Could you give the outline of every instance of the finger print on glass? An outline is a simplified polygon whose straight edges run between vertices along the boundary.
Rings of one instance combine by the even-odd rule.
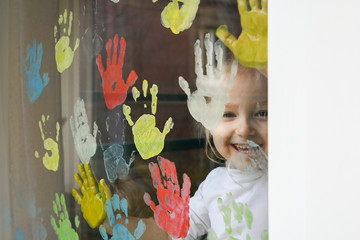
[[[53,137],[47,137],[47,132],[45,127],[47,122],[48,122],[50,117],[48,114],[45,118],[45,115],[42,115],[41,119],[39,122],[39,127],[41,135],[43,142],[43,146],[46,151],[47,152],[43,155],[42,160],[44,167],[49,170],[56,171],[58,170],[59,158],[59,145],[58,147],[59,137],[60,127],[59,122],[56,122],[56,134],[55,141]],[[35,150],[35,156],[36,158],[40,158],[39,152]]]
[[[158,164],[153,163],[149,163],[149,167],[153,181],[153,184],[157,191],[157,199],[159,203],[157,207],[147,192],[144,196],[144,200],[147,205],[150,206],[154,214],[155,220],[159,227],[166,231],[174,238],[185,238],[187,234],[190,225],[189,210],[190,190],[191,184],[190,179],[185,173],[183,176],[183,183],[181,191],[178,181],[175,163],[159,156],[157,157]]]
[[[63,14],[60,14],[58,20],[58,24],[63,27],[63,33],[62,35],[55,24],[54,28],[55,48],[55,58],[58,71],[61,73],[70,67],[73,61],[75,52],[79,46],[80,41],[79,38],[76,39],[74,48],[72,49],[70,46],[70,39],[73,20],[73,13],[71,10],[68,17],[68,10],[65,9]],[[58,40],[58,34],[62,36]]]
[[[93,123],[93,129],[92,133],[88,122],[88,118],[86,112],[84,101],[83,99],[78,99],[74,106],[74,118],[72,115],[70,118],[70,124],[72,135],[74,139],[75,147],[81,162],[85,164],[90,162],[90,158],[95,154],[97,147],[96,136],[98,129],[96,122]]]
[[[184,91],[188,98],[187,104],[190,113],[194,119],[201,123],[206,128],[210,130],[216,128],[222,118],[224,112],[228,94],[237,71],[237,64],[235,60],[231,67],[231,72],[225,88],[222,85],[223,57],[223,51],[221,47],[221,43],[218,41],[213,44],[210,38],[210,34],[208,32],[205,36],[204,44],[206,49],[207,62],[206,60],[206,74],[204,74],[202,62],[202,51],[200,45],[200,40],[197,40],[194,45],[195,61],[195,72],[197,76],[196,81],[197,90],[191,93],[188,82],[181,76],[179,78],[179,84],[182,90]],[[213,66],[213,53],[214,51],[217,63],[216,67]]]
[[[164,146],[165,137],[170,131],[173,128],[174,124],[171,117],[169,117],[165,124],[164,128],[162,132],[156,127],[156,119],[155,115],[157,110],[157,100],[158,86],[154,83],[150,89],[150,93],[152,98],[151,106],[151,110],[152,114],[144,114],[134,123],[132,120],[130,115],[131,111],[131,107],[127,105],[123,104],[123,112],[126,119],[130,126],[132,126],[132,131],[136,148],[141,156],[144,160],[148,159],[157,155],[161,152]],[[147,80],[143,80],[143,93],[145,98],[147,95],[147,88],[148,84]],[[140,95],[140,92],[134,87],[132,91],[135,102]]]
[[[133,234],[128,230],[127,225],[129,224],[128,213],[128,203],[126,198],[120,199],[119,195],[114,194],[112,198],[106,201],[106,211],[109,223],[112,230],[112,236],[110,240],[120,240],[124,239],[129,240],[133,240],[140,239],[146,230],[146,226],[142,220],[138,220],[136,229],[135,229]],[[105,228],[102,224],[99,229],[101,235],[104,240],[109,240],[107,233]],[[115,220],[125,218],[125,224],[117,223],[115,225]]]
[[[49,82],[49,78],[48,73],[43,73],[41,78],[40,72],[41,62],[42,64],[43,48],[42,43],[37,44],[35,39],[32,46],[28,46],[26,55],[23,63],[23,67],[27,81],[27,95],[30,103],[34,103],[40,96],[42,92],[45,87]],[[29,68],[28,66],[29,63]]]
[[[265,68],[267,65],[267,35],[268,31],[267,16],[267,0],[256,1],[254,0],[250,0],[250,9],[248,8],[248,4],[246,0],[238,0],[238,10],[240,14],[242,31],[238,39],[228,31],[227,25],[220,25],[216,31],[216,35],[233,53],[238,62],[244,66],[258,68]]]
[[[97,56],[96,61],[101,77],[103,81],[103,92],[106,105],[109,110],[113,109],[124,102],[126,98],[127,92],[130,86],[134,84],[138,77],[135,71],[133,69],[129,74],[126,83],[123,77],[123,71],[124,59],[126,47],[126,42],[123,37],[119,40],[118,34],[115,34],[114,40],[109,39],[106,45],[107,57],[106,66],[106,70],[105,70],[102,62],[102,58],[100,54]],[[120,45],[120,51],[118,57],[117,54],[118,45]],[[111,55],[112,45],[113,47],[113,52]]]

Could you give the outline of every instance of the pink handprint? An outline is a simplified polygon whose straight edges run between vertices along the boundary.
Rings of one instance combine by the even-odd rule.
[[[154,186],[157,190],[157,196],[159,205],[155,206],[155,204],[148,193],[145,193],[144,198],[145,203],[153,209],[155,220],[158,226],[170,234],[173,238],[185,238],[187,235],[189,227],[189,208],[190,190],[191,184],[190,179],[185,173],[183,176],[183,184],[180,197],[180,189],[177,176],[176,168],[174,163],[158,155],[158,165],[150,162],[149,167],[152,177]],[[162,175],[160,175],[159,165],[161,170]]]
[[[124,58],[126,47],[126,42],[123,36],[120,40],[120,52],[117,60],[117,52],[119,41],[117,33],[114,38],[114,48],[111,61],[112,39],[109,39],[106,45],[107,55],[107,68],[104,72],[104,67],[102,63],[102,59],[100,54],[97,56],[96,61],[101,76],[103,80],[103,93],[107,108],[111,110],[125,101],[128,89],[128,88],[134,84],[138,77],[134,70],[131,71],[127,79],[126,84],[122,76],[122,70],[124,62]]]

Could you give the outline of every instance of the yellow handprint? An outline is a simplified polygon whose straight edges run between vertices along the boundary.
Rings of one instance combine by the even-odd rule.
[[[106,217],[105,204],[106,200],[111,198],[111,193],[103,178],[98,182],[89,164],[85,164],[83,165],[79,164],[78,166],[79,174],[77,173],[73,176],[78,185],[81,190],[82,196],[77,189],[73,188],[72,190],[72,194],[78,204],[81,205],[81,211],[82,209],[84,219],[88,222],[89,226],[93,228],[100,226]]]
[[[57,42],[57,34],[58,30],[56,24],[54,27],[55,49],[55,57],[58,71],[61,73],[68,68],[69,68],[73,61],[74,56],[74,52],[76,51],[79,46],[79,42],[80,42],[79,38],[76,39],[74,50],[71,49],[69,45],[70,45],[70,39],[72,23],[73,19],[73,14],[71,10],[70,12],[68,26],[67,31],[67,35],[63,35]],[[60,14],[58,20],[59,25],[63,24],[67,24],[67,19],[68,13],[66,8],[63,13],[65,14]],[[64,26],[63,33],[66,34],[66,26]]]
[[[152,101],[151,106],[152,114],[143,114],[134,124],[130,117],[131,108],[124,104],[123,107],[123,111],[124,115],[130,126],[132,126],[132,130],[134,137],[134,142],[137,149],[142,158],[145,160],[157,155],[161,152],[164,146],[164,142],[166,134],[170,132],[174,125],[173,121],[171,117],[166,121],[164,128],[162,133],[156,126],[156,120],[154,115],[156,114],[157,100],[158,86],[154,83],[150,89],[150,93],[152,97]],[[132,90],[134,100],[136,100],[140,95],[138,90],[134,86]],[[143,84],[144,97],[146,97],[148,82],[144,79]]]
[[[170,28],[173,33],[176,34],[187,29],[191,27],[193,21],[196,15],[200,1],[201,0],[172,0],[164,9],[161,14],[162,25],[167,28]],[[154,3],[158,0],[153,0]],[[179,1],[182,6],[179,6]]]
[[[233,53],[238,62],[244,66],[256,68],[265,68],[267,64],[267,0],[261,0],[261,6],[259,0],[249,0],[251,10],[248,10],[247,0],[238,0],[238,9],[240,14],[241,20],[242,32],[237,40],[230,32],[229,32],[226,25],[219,26],[216,31],[216,35]]]
[[[56,124],[56,131],[57,129],[56,137],[56,141],[55,141],[51,138],[46,138],[45,140],[45,135],[44,133],[43,126],[45,126],[45,122],[49,120],[49,115],[47,115],[46,119],[45,117],[43,114],[42,117],[40,121],[39,122],[39,126],[43,142],[44,149],[51,152],[50,156],[48,152],[44,153],[46,154],[42,157],[43,164],[47,170],[57,171],[58,169],[59,157],[59,150],[58,146],[59,136],[60,126],[58,122]],[[35,151],[35,156],[36,158],[40,158],[38,151]]]

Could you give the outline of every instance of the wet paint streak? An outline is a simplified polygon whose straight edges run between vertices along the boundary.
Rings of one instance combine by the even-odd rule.
[[[216,31],[216,35],[233,53],[238,62],[244,66],[262,69],[267,66],[267,40],[268,34],[267,1],[261,1],[261,8],[260,5],[260,1],[249,1],[250,5],[244,0],[238,0],[238,8],[241,19],[241,27],[242,31],[238,39],[232,34],[228,30],[226,25],[219,26]]]
[[[11,224],[11,215],[9,206],[7,206],[4,208],[3,217],[5,221],[5,223],[3,227],[4,228],[5,228]]]
[[[103,92],[106,105],[109,110],[113,109],[117,106],[121,104],[125,101],[129,87],[134,84],[138,77],[135,71],[132,69],[127,79],[126,84],[123,78],[123,70],[124,58],[126,47],[126,42],[123,37],[119,40],[118,34],[116,34],[113,41],[109,39],[106,45],[107,55],[107,69],[105,70],[102,62],[102,58],[100,54],[97,56],[96,61],[101,77],[103,81]],[[120,43],[120,52],[118,57],[117,55],[117,50]],[[113,45],[114,47],[112,57],[111,56],[111,51]],[[111,43],[114,42],[114,44]]]
[[[27,81],[27,95],[30,103],[34,103],[38,99],[46,85],[49,83],[49,78],[48,73],[43,73],[43,75],[41,78],[40,72],[41,62],[42,64],[43,48],[42,43],[37,44],[35,39],[31,48],[30,44],[27,49],[27,53],[23,63],[23,67]],[[27,66],[29,62],[29,69]]]
[[[58,193],[55,194],[55,199],[53,202],[53,210],[57,218],[57,221],[51,214],[51,224],[57,235],[59,240],[78,240],[79,238],[77,232],[72,228],[70,219],[69,218],[65,201],[65,197],[62,193],[60,198]]]
[[[156,206],[147,192],[144,196],[144,200],[147,205],[150,206],[154,213],[155,220],[158,226],[170,234],[173,238],[185,238],[189,228],[189,208],[190,190],[191,184],[190,179],[185,173],[183,176],[183,183],[181,191],[179,186],[175,164],[167,159],[158,156],[157,160],[159,164],[151,163],[150,162],[149,167],[153,181],[153,185],[157,190],[157,197],[159,204]]]
[[[200,0],[184,0],[180,1],[176,0],[172,0],[164,9],[161,14],[161,21],[163,26],[170,29],[174,34],[178,34],[183,31],[191,27],[192,24],[197,12]],[[153,0],[154,3],[158,0]],[[179,2],[181,2],[181,8]]]
[[[98,129],[96,122],[93,123],[93,129],[92,133],[88,122],[88,118],[86,112],[84,101],[83,99],[78,99],[74,106],[74,119],[72,115],[70,118],[70,125],[72,134],[74,139],[75,147],[81,162],[85,164],[90,162],[91,157],[96,153],[97,145],[96,141],[96,137]]]
[[[104,151],[104,163],[106,172],[108,179],[111,183],[114,183],[116,179],[124,179],[128,174],[132,163],[135,159],[134,153],[130,158],[129,162],[128,164],[124,158],[123,159],[124,150],[122,145],[120,144],[114,144]]]
[[[44,114],[42,117],[40,121],[39,122],[39,127],[41,134],[43,142],[44,149],[47,151],[42,158],[43,164],[45,168],[49,170],[56,171],[58,170],[59,158],[59,150],[58,146],[59,136],[60,127],[59,122],[56,122],[56,141],[52,138],[48,137],[47,139],[45,135],[46,132],[42,129],[45,127],[46,123],[49,119],[49,115],[45,118]],[[39,154],[36,150],[35,153],[35,157],[40,158]]]
[[[115,211],[117,212],[121,209],[122,213],[125,214],[125,220],[126,226],[128,223],[128,203],[125,198],[121,199],[117,194],[114,194],[111,200],[109,199],[106,201],[105,208],[108,217],[109,223],[112,228],[112,235],[111,240],[119,240],[123,239],[128,240],[133,240],[138,239],[142,236],[146,229],[146,227],[142,220],[140,219],[134,232],[134,235],[130,233],[130,232],[125,225],[119,223],[115,224]],[[99,232],[104,240],[109,240],[105,229],[102,224],[99,228]],[[116,219],[120,219],[122,218],[120,213],[116,214]]]
[[[36,240],[45,240],[47,237],[47,233],[46,229],[43,224],[43,220],[41,217],[41,221],[36,221],[33,227],[33,239]]]
[[[73,13],[71,10],[69,16],[68,27],[67,25],[67,21],[68,13],[66,8],[63,13],[65,14],[60,14],[58,20],[59,26],[64,25],[63,28],[63,35],[59,38],[61,39],[57,40],[57,35],[62,31],[58,31],[58,29],[56,25],[54,27],[55,49],[55,58],[58,71],[61,73],[65,70],[70,67],[73,61],[75,52],[79,46],[80,42],[79,38],[77,38],[75,43],[74,50],[68,45],[70,45],[70,41],[71,31],[73,19]]]
[[[16,228],[15,237],[16,240],[24,240],[26,239],[25,234],[21,228]]]
[[[131,108],[125,104],[123,106],[123,112],[125,117],[132,129],[135,145],[141,157],[145,160],[160,154],[164,146],[165,137],[170,131],[174,125],[173,121],[171,117],[166,121],[164,128],[162,133],[156,126],[156,120],[155,116],[157,107],[157,98],[158,88],[156,84],[153,84],[150,90],[152,100],[151,107],[152,114],[143,114],[134,124],[130,116]],[[147,86],[145,88],[143,83],[143,90],[147,89]],[[132,92],[137,94],[138,90],[134,91]],[[145,80],[147,85],[147,81]],[[138,98],[133,96],[134,98]]]
[[[195,120],[201,123],[205,128],[210,130],[215,129],[221,120],[224,112],[229,90],[230,90],[235,76],[237,72],[237,62],[233,60],[226,89],[222,86],[223,62],[223,51],[221,47],[221,44],[218,40],[214,45],[210,39],[210,34],[206,33],[204,43],[206,50],[207,61],[206,66],[206,74],[203,73],[202,52],[200,45],[200,40],[196,41],[194,46],[195,58],[195,72],[197,76],[196,81],[197,90],[191,93],[188,82],[181,76],[179,78],[179,84],[182,90],[184,91],[188,98],[187,104],[190,113]],[[217,64],[216,68],[212,65],[213,59],[213,51],[215,53]]]

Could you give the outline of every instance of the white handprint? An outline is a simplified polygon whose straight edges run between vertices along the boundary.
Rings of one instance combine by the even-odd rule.
[[[95,154],[97,146],[96,141],[96,136],[98,129],[96,122],[94,122],[93,127],[93,134],[90,133],[90,129],[83,99],[78,99],[74,106],[75,124],[72,115],[70,118],[70,125],[72,134],[74,139],[75,145],[76,150],[82,163],[89,163],[91,157]]]
[[[225,106],[229,91],[237,71],[237,64],[234,60],[231,67],[230,77],[227,81],[226,89],[222,86],[223,56],[223,52],[220,41],[215,42],[213,51],[213,44],[210,39],[210,34],[206,33],[204,42],[206,50],[207,61],[206,68],[206,74],[203,73],[202,60],[202,51],[200,47],[200,40],[197,40],[194,45],[195,61],[195,72],[197,76],[196,82],[197,90],[192,93],[190,91],[188,82],[181,76],[179,78],[179,85],[188,97],[187,103],[190,113],[197,121],[202,123],[204,127],[210,130],[216,128],[220,121],[225,110]],[[213,65],[213,52],[214,50],[217,63],[216,69]]]

